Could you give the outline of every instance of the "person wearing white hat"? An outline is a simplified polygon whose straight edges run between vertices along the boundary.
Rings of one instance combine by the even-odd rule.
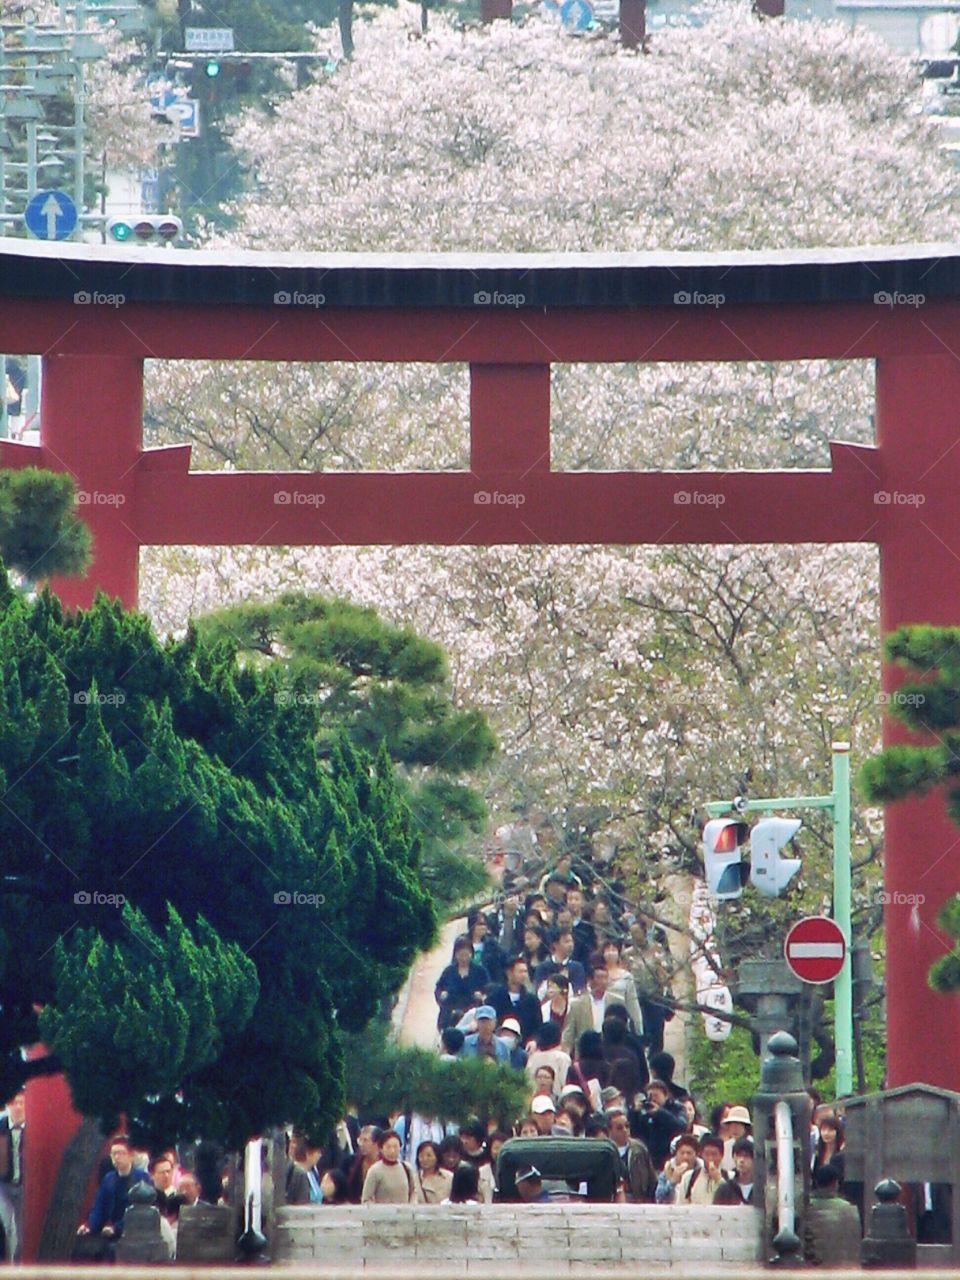
[[[535,1119],[541,1136],[550,1135],[556,1118],[556,1104],[549,1095],[536,1095],[531,1104],[531,1114]]]
[[[515,1070],[524,1070],[527,1060],[527,1054],[520,1042],[521,1034],[520,1022],[516,1017],[508,1016],[501,1021],[497,1034],[498,1038],[506,1043],[510,1053],[509,1063]]]
[[[735,1173],[736,1167],[733,1152],[734,1143],[740,1138],[746,1136],[752,1136],[752,1125],[749,1111],[744,1105],[734,1105],[728,1109],[719,1127],[719,1136],[724,1140],[724,1154],[721,1164],[721,1169],[728,1173]]]

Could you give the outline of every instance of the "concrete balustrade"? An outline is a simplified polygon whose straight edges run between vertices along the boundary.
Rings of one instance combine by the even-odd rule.
[[[737,1273],[759,1262],[760,1216],[750,1208],[584,1204],[504,1205],[487,1206],[439,1206],[287,1207],[279,1210],[271,1246],[272,1259],[281,1264],[312,1264],[363,1273],[413,1266],[451,1276],[499,1273],[527,1275],[533,1270],[559,1275],[609,1268],[643,1267],[672,1273],[721,1269]]]

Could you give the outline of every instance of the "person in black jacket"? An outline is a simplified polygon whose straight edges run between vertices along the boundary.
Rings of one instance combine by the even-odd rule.
[[[491,933],[486,915],[480,909],[474,908],[467,914],[467,929],[474,955],[474,962],[485,969],[492,983],[501,983],[504,979],[504,956],[501,948]]]
[[[435,997],[439,1006],[437,1029],[441,1032],[459,1019],[467,1009],[484,1002],[484,991],[490,982],[490,977],[485,968],[475,961],[473,943],[468,935],[461,935],[454,943],[452,963],[442,971],[435,988]]]
[[[504,984],[495,987],[489,992],[488,1001],[498,1014],[498,1021],[509,1015],[516,1017],[520,1024],[523,1043],[532,1037],[543,1022],[539,999],[528,989],[528,969],[526,961],[520,956],[514,956],[507,963],[505,971],[506,980]]]
[[[666,1085],[662,1081],[651,1080],[647,1087],[646,1101],[640,1110],[634,1110],[629,1113],[631,1135],[645,1142],[658,1173],[662,1170],[669,1156],[672,1138],[685,1131],[688,1123],[686,1114],[681,1105],[673,1100]]]

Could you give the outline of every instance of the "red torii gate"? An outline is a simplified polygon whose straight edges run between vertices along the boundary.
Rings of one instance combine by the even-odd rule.
[[[44,354],[41,445],[0,444],[4,466],[40,465],[73,473],[96,541],[94,564],[86,581],[55,584],[65,602],[85,606],[99,587],[135,606],[141,545],[523,544],[876,543],[880,548],[882,631],[907,623],[960,624],[960,274],[960,250],[952,246],[711,254],[574,255],[311,255],[134,250],[8,241],[0,252],[0,351]],[[144,450],[142,443],[142,361],[150,359],[467,362],[471,374],[469,473],[191,473],[189,446]],[[723,361],[875,358],[877,445],[832,444],[830,471],[556,473],[550,466],[550,365],[568,362]],[[946,947],[933,921],[941,901],[960,888],[960,838],[936,796],[890,807],[886,822],[888,1085],[916,1081],[960,1089],[960,1018],[925,982],[929,965]],[[679,491],[722,496],[724,504],[674,501]],[[476,493],[523,494],[523,504],[476,501]],[[901,898],[923,893],[918,930]],[[903,730],[887,720],[885,742],[904,740]],[[920,493],[923,505],[879,498]],[[285,502],[276,495],[295,491],[316,501]],[[892,691],[900,677],[887,667],[883,687]]]

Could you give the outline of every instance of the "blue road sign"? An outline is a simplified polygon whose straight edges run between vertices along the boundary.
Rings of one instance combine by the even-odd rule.
[[[36,193],[29,202],[24,214],[24,221],[28,230],[35,238],[49,240],[63,240],[68,238],[76,227],[78,219],[77,207],[69,195],[62,191],[44,190]]]
[[[594,15],[592,7],[588,0],[565,0],[560,9],[561,19],[566,28],[576,31],[585,31],[589,29],[594,19]]]

